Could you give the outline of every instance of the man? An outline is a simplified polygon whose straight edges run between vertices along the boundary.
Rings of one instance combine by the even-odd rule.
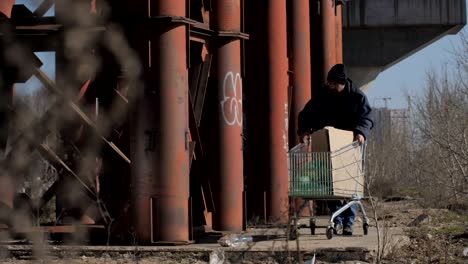
[[[353,131],[355,140],[360,144],[364,144],[373,126],[373,122],[371,116],[371,108],[364,93],[360,91],[346,75],[345,66],[342,64],[335,64],[328,73],[326,84],[316,91],[314,91],[313,97],[299,114],[298,119],[298,134],[303,143],[312,132],[319,130],[327,126],[334,127],[338,129]],[[344,227],[343,231],[343,235],[352,235],[352,229],[357,211],[357,206],[353,206],[345,211],[339,216],[335,218],[335,233],[339,231]],[[342,205],[341,201],[330,206],[336,212]]]

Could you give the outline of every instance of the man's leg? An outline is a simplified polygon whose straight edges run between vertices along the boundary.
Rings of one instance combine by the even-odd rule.
[[[0,201],[0,225],[3,224],[4,224],[9,227],[13,226],[12,225],[11,218],[13,214],[13,209],[7,206],[7,205]]]
[[[352,204],[348,209],[343,212],[343,221],[342,219],[344,229],[343,230],[343,235],[352,235],[354,222],[358,211],[358,205],[356,204]]]
[[[334,225],[335,223],[334,234],[336,234],[341,233],[343,226],[344,216],[343,218],[343,213],[334,218]],[[342,201],[328,201],[328,206],[332,214],[337,211],[342,207]]]

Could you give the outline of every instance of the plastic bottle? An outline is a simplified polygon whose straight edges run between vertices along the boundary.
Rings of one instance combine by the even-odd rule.
[[[223,246],[234,247],[239,247],[248,246],[253,242],[253,238],[252,236],[237,234],[230,234],[225,236],[218,240],[219,244]]]

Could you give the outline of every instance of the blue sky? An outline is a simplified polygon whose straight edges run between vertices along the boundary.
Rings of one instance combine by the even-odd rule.
[[[29,9],[34,11],[43,1],[44,0],[16,0],[15,3],[18,4],[25,4]],[[54,9],[53,7],[44,15],[47,16],[53,16],[54,14]]]
[[[37,52],[36,55],[43,63],[43,65],[41,68],[51,79],[55,79],[55,52]],[[33,76],[32,78],[25,83],[19,83],[15,85],[15,89],[16,93],[21,94],[36,90],[37,89],[42,87],[41,82],[37,78]],[[43,0],[16,0],[16,4],[24,4],[31,10],[35,10]],[[52,7],[46,14],[46,16],[54,16],[54,8]]]

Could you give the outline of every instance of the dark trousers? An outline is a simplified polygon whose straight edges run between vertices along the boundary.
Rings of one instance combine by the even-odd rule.
[[[358,205],[354,204],[339,215],[334,219],[335,224],[339,224],[343,226],[345,228],[347,227],[352,228],[354,224],[355,218],[357,214],[358,209]],[[337,211],[347,203],[344,201],[329,201],[328,205],[330,209],[333,213]]]

